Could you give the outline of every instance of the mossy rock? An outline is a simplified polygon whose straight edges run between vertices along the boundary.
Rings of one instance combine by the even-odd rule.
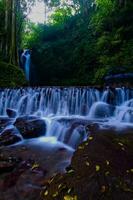
[[[24,74],[20,68],[16,66],[3,62],[0,61],[0,87],[17,87],[26,85],[26,82]]]

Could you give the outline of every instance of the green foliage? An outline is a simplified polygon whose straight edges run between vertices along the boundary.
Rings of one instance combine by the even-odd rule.
[[[53,12],[55,13],[51,15],[49,22],[53,24],[54,26],[54,24],[57,25],[61,25],[65,23],[69,18],[70,17],[72,16],[72,9],[69,7],[65,7],[61,8],[57,8],[55,12]]]
[[[133,6],[133,2],[129,0],[127,1],[123,1],[123,5],[119,1],[111,0],[104,0],[88,1],[72,0],[67,3],[61,4],[61,2],[55,0],[53,6],[55,6],[55,12],[51,15],[48,25],[37,25],[31,24],[24,39],[25,46],[33,49],[32,61],[35,67],[36,79],[36,84],[41,85],[78,85],[101,84],[104,82],[104,77],[109,74],[133,72]]]
[[[26,85],[26,81],[23,73],[19,68],[10,64],[5,63],[0,61],[0,87],[17,87]]]

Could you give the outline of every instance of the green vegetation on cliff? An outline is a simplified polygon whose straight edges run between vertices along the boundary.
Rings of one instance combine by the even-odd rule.
[[[13,65],[2,62],[0,62],[0,87],[17,87],[26,85],[26,81],[23,73],[19,68]]]
[[[85,1],[72,0],[70,4],[61,5],[56,7],[54,12],[50,18],[48,25],[39,25],[29,24],[29,29],[30,31],[25,34],[24,40],[24,44],[33,50],[32,59],[36,76],[36,83],[34,79],[32,84],[45,85],[77,85],[100,84],[104,82],[104,77],[107,75],[113,74],[133,72],[133,2],[130,0],[115,1],[107,0]]]

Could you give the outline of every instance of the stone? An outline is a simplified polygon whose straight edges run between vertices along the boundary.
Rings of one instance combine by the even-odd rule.
[[[27,139],[34,138],[42,136],[44,136],[46,132],[46,125],[45,121],[39,118],[31,118],[24,116],[26,117],[21,117],[17,118],[15,123],[14,124],[17,128],[22,136],[23,136],[23,138]]]
[[[9,128],[11,129],[6,129],[1,133],[0,138],[0,146],[6,146],[11,145],[17,142],[21,141],[21,137],[20,137],[16,128]]]
[[[11,163],[7,161],[0,161],[0,174],[1,174],[5,173],[10,172],[15,168],[15,164],[13,163]]]
[[[6,108],[6,112],[9,118],[15,118],[17,116],[17,112],[13,109],[8,108],[7,110]]]
[[[0,117],[0,132],[2,132],[7,126],[12,124],[12,119],[11,119],[8,117]]]

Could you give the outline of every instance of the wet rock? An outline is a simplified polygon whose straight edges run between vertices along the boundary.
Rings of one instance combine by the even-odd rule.
[[[46,132],[46,124],[44,120],[38,118],[26,117],[22,117],[18,118],[14,124],[20,132],[23,137],[24,138],[26,139],[31,138],[35,138],[40,136],[44,136]]]
[[[17,142],[21,141],[21,138],[18,133],[19,133],[17,129],[16,128],[12,128],[10,129],[6,129],[1,133],[0,138],[0,146],[5,146],[13,144]]]
[[[71,165],[67,169],[66,174],[63,175],[59,174],[54,177],[50,183],[49,187],[42,192],[42,198],[46,200],[51,200],[56,195],[57,200],[68,199],[93,200],[105,199],[109,199],[120,200],[124,199],[129,200],[133,198],[132,190],[133,186],[132,180],[133,162],[132,158],[133,156],[133,148],[132,144],[133,134],[128,134],[120,135],[109,133],[104,134],[94,134],[89,136],[88,140],[83,143],[74,154]]]
[[[23,121],[27,121],[32,120],[39,119],[39,117],[31,115],[23,115],[25,116],[18,117],[16,121],[19,122]]]
[[[5,161],[0,161],[0,174],[1,174],[5,173],[10,172],[14,169],[15,165],[16,164]]]
[[[5,128],[6,127],[9,125],[10,125],[14,122],[11,121],[13,120],[8,117],[0,117],[0,132],[2,132]]]
[[[8,108],[6,111],[7,114],[9,118],[15,118],[17,116],[17,112],[13,109]]]
[[[93,123],[86,126],[86,131],[90,133],[94,133],[99,130],[99,124],[97,123]]]
[[[97,118],[101,119],[102,118],[106,118],[112,116],[114,112],[115,108],[116,107],[103,102],[97,102],[96,104],[95,102],[91,108],[90,112],[89,116],[90,115],[89,117],[93,118]]]

